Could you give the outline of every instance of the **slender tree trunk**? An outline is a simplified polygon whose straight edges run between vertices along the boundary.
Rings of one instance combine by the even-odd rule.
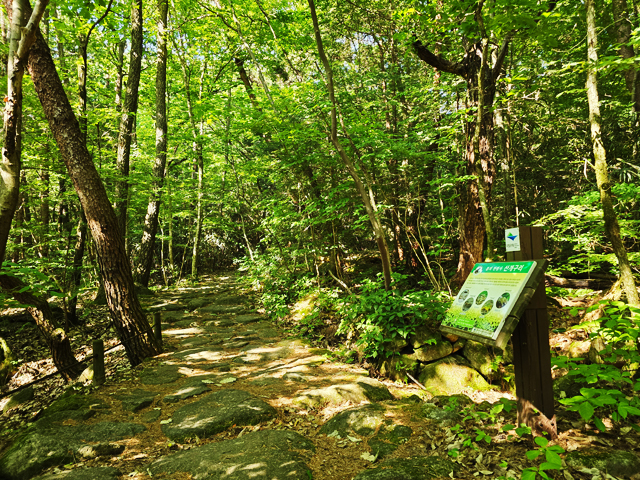
[[[83,364],[77,361],[71,349],[69,339],[62,328],[57,328],[50,306],[45,300],[29,292],[29,287],[17,278],[7,275],[0,275],[0,288],[9,294],[17,301],[27,306],[27,310],[35,320],[38,328],[50,350],[54,364],[61,373],[64,379],[68,381],[77,378],[85,368]]]
[[[144,358],[158,354],[161,348],[154,336],[136,295],[130,266],[117,218],[108,198],[106,191],[84,142],[82,134],[57,72],[48,46],[39,31],[30,53],[28,65],[29,72],[53,134],[78,194],[94,239],[109,308],[116,331],[125,348],[130,363],[134,366],[142,362]]]
[[[619,55],[624,59],[636,58],[633,46],[628,44],[630,43],[633,28],[629,18],[629,12],[627,0],[612,0],[612,7],[615,24],[616,41],[620,44]],[[633,103],[633,107],[636,114],[640,114],[640,83],[637,79],[637,65],[628,67],[624,74],[626,86],[631,95]]]
[[[595,0],[586,0],[587,26],[588,64],[586,85],[589,107],[589,117],[591,128],[591,136],[595,161],[596,180],[601,200],[606,234],[611,243],[619,265],[621,281],[629,304],[640,307],[640,300],[633,276],[626,249],[621,239],[620,230],[611,195],[611,184],[608,174],[608,169],[605,150],[602,140],[599,103],[599,97],[596,72],[598,59],[597,48],[597,33],[595,17]]]
[[[72,272],[68,290],[70,294],[66,312],[67,318],[67,323],[74,325],[78,323],[77,311],[78,297],[82,279],[82,267],[87,238],[87,221],[84,212],[81,207],[80,212],[80,217],[77,228],[77,234],[72,265]]]
[[[167,65],[166,31],[168,12],[168,0],[158,0],[158,21],[156,85],[156,155],[153,170],[154,181],[152,195],[149,201],[144,223],[144,227],[135,274],[136,280],[144,286],[148,286],[155,248],[155,242],[158,226],[161,201],[161,193],[166,169],[167,141],[166,75]]]
[[[194,242],[192,260],[192,277],[197,280],[198,274],[198,266],[201,244],[203,216],[203,180],[204,172],[203,149],[202,139],[204,126],[203,119],[200,117],[199,125],[199,129],[196,129],[196,123],[191,105],[189,103],[189,115],[191,122],[194,139],[195,166],[197,173],[197,194],[196,217],[196,223],[194,237]],[[199,100],[202,100],[204,80],[206,69],[206,61],[202,67],[199,90]]]
[[[119,112],[122,107],[122,89],[124,74],[124,53],[126,44],[126,40],[121,40],[117,45],[117,57],[115,91],[115,100],[116,108]]]
[[[308,0],[312,19],[314,27],[315,37],[319,55],[324,66],[327,84],[327,88],[331,104],[331,133],[330,140],[355,182],[357,191],[360,195],[368,215],[381,257],[382,266],[386,289],[390,289],[392,272],[388,246],[385,233],[379,218],[377,210],[371,200],[357,171],[353,162],[342,146],[337,134],[337,107],[334,88],[332,68],[325,54],[318,22],[314,1]]]
[[[138,94],[140,79],[143,50],[143,35],[142,0],[135,0],[131,13],[131,44],[129,68],[125,100],[120,122],[116,167],[119,177],[116,183],[115,196],[115,207],[118,220],[119,230],[125,239],[125,247],[128,243],[128,208],[129,188],[130,152],[138,106]]]

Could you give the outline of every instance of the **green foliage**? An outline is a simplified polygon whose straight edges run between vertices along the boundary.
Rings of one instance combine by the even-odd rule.
[[[538,448],[527,451],[526,455],[528,459],[532,461],[537,459],[542,456],[544,460],[541,464],[535,467],[529,467],[524,469],[522,473],[522,480],[535,480],[538,476],[546,480],[552,479],[546,472],[550,470],[562,470],[562,460],[559,454],[564,453],[564,449],[558,445],[549,445],[549,441],[546,437],[538,436],[533,439]]]
[[[394,340],[407,339],[419,326],[440,324],[450,301],[446,295],[426,290],[402,289],[407,279],[405,275],[393,273],[393,289],[385,291],[383,278],[380,274],[376,281],[364,280],[360,294],[349,297],[345,302],[343,312],[344,316],[337,333],[345,333],[352,329],[358,336],[357,344],[363,346],[365,355],[374,358],[380,357],[384,358],[392,353],[385,348]]]
[[[596,427],[601,431],[607,431],[603,419],[609,417],[616,423],[626,420],[629,415],[640,416],[640,399],[637,393],[640,389],[640,383],[632,378],[640,363],[640,355],[638,351],[638,337],[640,332],[635,321],[640,310],[620,302],[605,301],[593,308],[604,307],[604,315],[601,320],[600,327],[590,334],[591,339],[601,338],[606,346],[598,353],[604,363],[580,364],[581,359],[558,357],[553,360],[555,367],[567,369],[569,375],[579,382],[595,386],[580,388],[580,394],[560,401],[572,411],[577,411],[585,422],[593,421]],[[631,422],[630,426],[640,431],[640,427]]]
[[[599,271],[617,274],[615,255],[606,246],[608,242],[605,237],[604,226],[599,196],[596,191],[590,191],[573,197],[566,207],[544,217],[539,221],[550,227],[549,232],[550,239],[566,254],[560,257],[561,263],[555,265],[563,271],[567,271],[578,274]],[[618,199],[617,211],[622,238],[637,238],[640,234],[640,221],[637,217],[638,199],[640,195],[640,185],[629,183],[613,184],[612,192]],[[628,255],[632,263],[640,262],[640,257],[634,251]]]

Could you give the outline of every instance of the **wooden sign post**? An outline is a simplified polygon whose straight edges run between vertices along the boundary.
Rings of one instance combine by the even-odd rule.
[[[554,403],[551,372],[551,362],[549,338],[549,321],[547,310],[545,285],[543,280],[538,286],[529,303],[528,307],[520,319],[512,335],[516,390],[516,395],[532,402],[537,409],[550,419],[554,414]],[[543,258],[543,240],[541,227],[518,227],[520,228],[507,230],[507,246],[509,247],[509,235],[512,235],[513,248],[519,248],[519,250],[507,251],[507,261],[539,260]]]

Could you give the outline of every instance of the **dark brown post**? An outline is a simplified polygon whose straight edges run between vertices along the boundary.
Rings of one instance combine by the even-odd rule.
[[[104,344],[103,340],[98,339],[93,341],[93,385],[101,385],[105,383],[106,377],[105,373],[104,352]]]
[[[546,417],[551,418],[554,414],[554,403],[551,372],[551,360],[549,340],[549,321],[547,312],[545,283],[541,281],[528,307],[514,331],[512,338],[514,353],[514,363],[516,390],[516,396],[531,401]],[[507,261],[519,261],[543,259],[543,240],[541,227],[519,227],[520,239],[520,252],[507,252]]]
[[[155,337],[157,340],[159,345],[162,346],[162,341],[161,320],[161,313],[159,312],[154,312],[153,316],[154,320],[154,333]]]

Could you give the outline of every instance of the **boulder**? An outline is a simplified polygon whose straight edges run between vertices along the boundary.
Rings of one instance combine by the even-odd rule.
[[[160,478],[175,474],[185,474],[194,479],[221,480],[270,480],[274,479],[307,480],[311,479],[311,472],[307,466],[305,456],[310,454],[316,449],[311,442],[297,433],[290,431],[263,430],[246,434],[236,439],[213,443],[162,457],[149,465],[148,471],[154,478],[158,475],[164,475]]]
[[[401,337],[397,337],[390,340],[385,341],[383,345],[385,351],[388,352],[399,353],[402,349],[408,345],[407,340]]]
[[[110,442],[132,437],[147,429],[142,425],[118,422],[103,422],[90,425],[78,425],[70,426],[55,424],[45,418],[38,421],[27,431],[19,435],[0,460],[0,478],[11,480],[29,480],[47,468],[73,462],[81,455],[80,450],[88,446],[92,447],[97,443]]]
[[[368,440],[368,444],[371,450],[372,454],[377,455],[379,459],[388,456],[394,452],[400,445],[408,441],[414,431],[408,426],[393,424],[387,424],[382,426],[376,435]]]
[[[244,391],[230,389],[212,393],[197,401],[181,407],[174,412],[171,423],[162,424],[162,431],[171,441],[181,442],[189,438],[206,438],[221,432],[235,425],[242,426],[255,425],[276,417],[276,410],[265,402]]]
[[[566,356],[569,358],[587,358],[588,356],[591,345],[591,341],[573,341],[569,346],[568,351],[567,349]]]
[[[383,424],[385,420],[385,408],[378,404],[371,404],[350,409],[341,412],[335,415],[320,428],[320,433],[328,435],[337,432],[340,437],[344,438],[354,433],[363,436],[369,436],[379,429]]]
[[[417,330],[414,334],[409,337],[409,343],[414,349],[418,349],[425,345],[435,344],[442,341],[442,336],[439,332],[435,332],[429,329],[423,327]]]
[[[448,408],[441,408],[432,403],[424,403],[420,409],[420,415],[426,419],[434,422],[443,427],[450,427],[461,421],[462,417],[459,413],[460,408],[455,409],[450,407]]]
[[[338,405],[343,403],[350,402],[357,404],[367,401],[372,402],[391,400],[393,397],[389,391],[383,384],[376,380],[364,376],[353,383],[339,384],[319,389],[309,390],[293,398],[294,404],[304,407],[320,407],[326,404]]]
[[[417,362],[416,355],[408,355],[395,355],[380,361],[378,367],[380,374],[394,381],[406,381],[407,377],[406,372],[415,373]]]
[[[469,388],[482,391],[489,390],[490,386],[480,373],[466,365],[454,356],[451,356],[439,361],[425,366],[420,373],[418,379],[430,393],[448,395],[461,393]]]
[[[453,345],[447,340],[441,339],[434,344],[426,344],[414,350],[414,354],[417,360],[424,362],[429,362],[440,359],[452,354],[453,350]]]

